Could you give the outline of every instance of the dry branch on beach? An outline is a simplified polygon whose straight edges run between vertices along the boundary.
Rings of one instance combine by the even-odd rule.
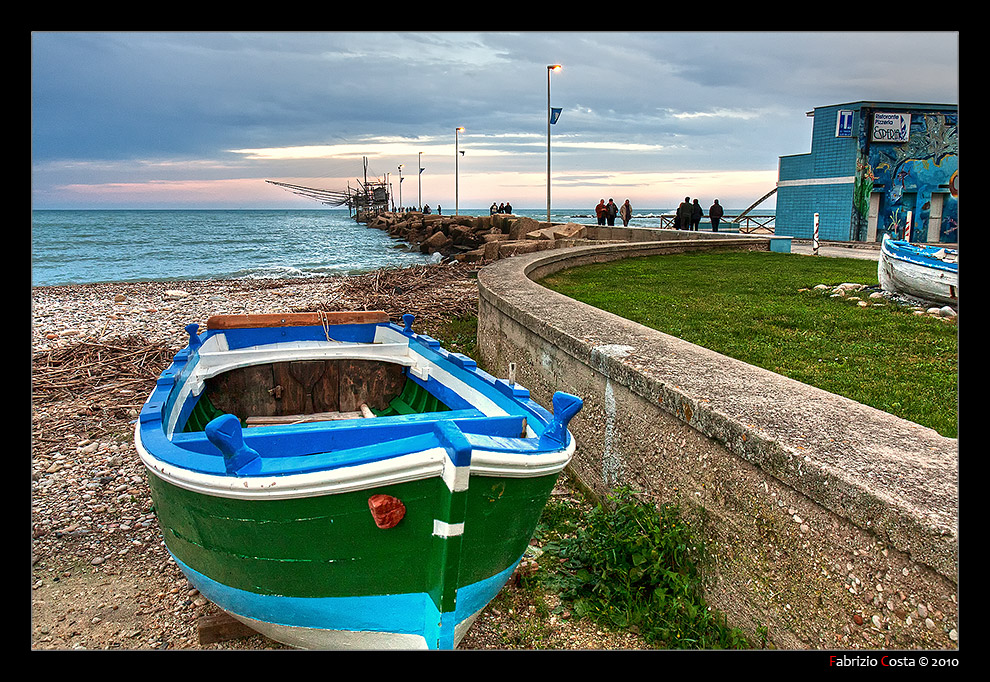
[[[472,276],[474,269],[459,264],[414,266],[398,269],[380,269],[366,274],[337,279],[328,290],[320,304],[321,310],[384,310],[393,321],[400,321],[402,314],[414,314],[419,322],[433,323],[477,313],[477,285]]]
[[[32,379],[34,400],[43,402],[94,393],[111,393],[120,389],[143,388],[156,378],[168,363],[174,351],[162,342],[151,343],[139,335],[115,339],[109,343],[83,341],[75,344],[36,353],[33,358]]]

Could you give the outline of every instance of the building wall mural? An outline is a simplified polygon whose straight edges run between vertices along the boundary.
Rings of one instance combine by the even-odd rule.
[[[942,200],[938,242],[958,242],[958,114],[912,112],[909,140],[902,144],[871,141],[869,126],[861,126],[853,214],[853,219],[860,239],[866,239],[871,195],[876,191],[882,192],[877,215],[877,241],[886,233],[898,238],[904,238],[909,212],[911,216],[911,241],[922,242],[928,240],[928,223],[933,207],[933,194],[939,195],[934,201]]]

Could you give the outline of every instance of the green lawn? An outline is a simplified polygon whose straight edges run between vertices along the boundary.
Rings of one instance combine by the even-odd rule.
[[[706,252],[631,259],[570,269],[544,279],[541,284],[575,299],[718,352],[925,425],[948,437],[957,437],[958,340],[956,323],[914,314],[898,305],[860,307],[846,299],[836,299],[812,288],[818,284],[835,285],[849,281],[877,287],[877,263],[871,260],[814,257],[762,252]]]

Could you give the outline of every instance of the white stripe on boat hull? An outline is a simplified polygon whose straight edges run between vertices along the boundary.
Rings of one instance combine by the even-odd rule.
[[[203,494],[240,499],[290,499],[363,490],[439,476],[450,486],[464,481],[468,474],[514,478],[532,477],[558,474],[571,459],[575,446],[573,437],[565,449],[544,454],[532,455],[473,451],[470,471],[465,467],[452,467],[445,449],[438,447],[385,460],[329,470],[281,476],[235,477],[201,473],[168,464],[155,457],[142,445],[139,428],[135,430],[136,449],[147,468],[164,481],[185,489]]]

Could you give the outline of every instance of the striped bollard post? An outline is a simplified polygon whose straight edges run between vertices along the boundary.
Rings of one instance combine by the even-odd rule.
[[[818,256],[819,246],[819,213],[814,213],[813,250],[814,255]]]

